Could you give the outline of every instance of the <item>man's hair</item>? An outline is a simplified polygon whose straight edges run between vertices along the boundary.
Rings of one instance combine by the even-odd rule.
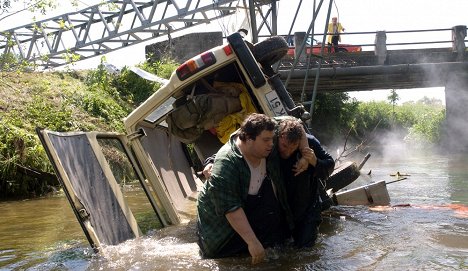
[[[301,139],[303,135],[303,129],[302,124],[299,120],[291,118],[287,118],[289,119],[282,120],[280,123],[279,128],[279,136],[284,136],[288,143],[295,143],[301,140]]]
[[[242,124],[238,135],[240,140],[245,141],[249,139],[255,140],[260,133],[265,130],[269,131],[273,131],[275,127],[275,122],[269,117],[263,114],[252,113],[244,120]]]

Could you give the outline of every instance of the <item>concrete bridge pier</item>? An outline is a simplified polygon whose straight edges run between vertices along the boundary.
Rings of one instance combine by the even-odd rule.
[[[307,45],[302,48],[302,52],[300,49],[306,38],[306,32],[295,32],[294,35],[294,47],[295,45],[294,57],[300,61],[298,62],[306,62],[307,56],[306,49]]]
[[[386,37],[386,32],[384,31],[379,31],[376,33],[375,42],[375,50],[374,52],[377,57],[377,64],[380,65],[384,65],[386,61],[387,57]]]
[[[442,145],[450,151],[458,152],[467,151],[468,149],[468,79],[465,74],[455,73],[448,76],[445,90],[446,108],[446,118],[444,127],[442,133]]]

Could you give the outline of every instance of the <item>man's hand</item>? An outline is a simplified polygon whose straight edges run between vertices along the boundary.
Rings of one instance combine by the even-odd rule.
[[[304,158],[309,162],[307,163],[315,167],[317,163],[317,157],[315,155],[314,151],[310,148],[306,147],[308,148],[305,148],[301,149],[302,158]]]
[[[252,264],[257,264],[262,262],[265,258],[265,250],[261,243],[257,239],[250,243],[248,244],[248,248],[249,252],[252,257]]]
[[[213,163],[208,163],[210,164],[207,164],[204,168],[202,172],[205,178],[205,179],[209,179],[210,175],[211,177],[211,172],[213,165]]]
[[[315,167],[317,163],[317,157],[316,157],[314,152],[311,148],[307,147],[301,149],[301,152],[302,156],[294,166],[293,168],[294,176],[296,176],[306,170],[311,165]]]
[[[304,157],[301,157],[296,163],[293,168],[294,176],[296,176],[304,171],[308,169],[309,164],[308,160]]]
[[[247,245],[249,252],[252,257],[252,264],[256,264],[262,262],[265,257],[265,251],[263,246],[258,239],[255,234],[251,227],[243,209],[239,208],[231,212],[226,213],[225,215],[228,221],[232,227],[241,237]]]

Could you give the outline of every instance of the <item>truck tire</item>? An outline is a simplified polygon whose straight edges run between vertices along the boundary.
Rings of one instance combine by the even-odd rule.
[[[360,176],[360,172],[356,163],[349,161],[342,163],[338,166],[337,166],[326,182],[326,186],[325,190],[333,189],[332,190],[333,193],[345,187],[353,182]]]
[[[286,55],[289,48],[287,43],[283,37],[277,36],[272,37],[265,40],[255,44],[253,48],[253,54],[256,60],[264,66],[270,66],[280,60]]]

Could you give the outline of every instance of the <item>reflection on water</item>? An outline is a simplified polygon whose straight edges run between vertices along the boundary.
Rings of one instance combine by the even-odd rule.
[[[409,174],[408,179],[387,185],[393,206],[370,208],[363,206],[338,206],[325,213],[318,242],[315,247],[298,251],[291,248],[268,249],[266,262],[256,266],[251,266],[249,257],[209,260],[200,258],[196,241],[194,223],[147,232],[146,236],[115,246],[105,246],[101,255],[93,255],[65,197],[54,197],[45,199],[0,203],[0,270],[185,270],[335,270],[466,270],[468,266],[468,162],[468,156],[451,157],[431,154],[419,155],[404,155],[401,151],[399,157],[382,158],[372,157],[362,170],[362,176],[352,185],[357,186],[380,180],[392,181],[390,174],[397,172]],[[133,206],[143,206],[145,201],[139,201],[141,191],[127,192],[127,200],[131,201]]]

